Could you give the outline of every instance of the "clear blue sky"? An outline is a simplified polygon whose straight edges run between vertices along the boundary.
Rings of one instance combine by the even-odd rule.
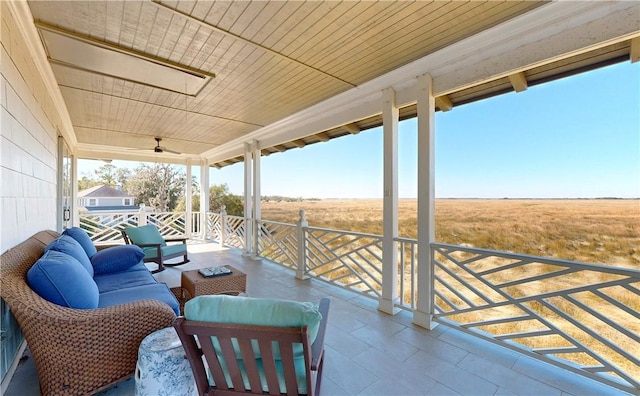
[[[629,61],[533,87],[521,93],[510,93],[436,113],[436,198],[586,198],[605,197],[640,198],[640,64],[633,64]],[[382,198],[382,128],[376,128],[350,136],[262,157],[262,195],[276,195],[311,198]],[[416,198],[417,184],[416,119],[400,122],[399,133],[399,197]],[[243,163],[210,171],[210,183],[216,184],[226,183],[232,193],[241,195],[243,191]],[[91,161],[80,161],[79,175],[84,175],[102,164]],[[116,166],[131,166],[131,162],[113,161]]]

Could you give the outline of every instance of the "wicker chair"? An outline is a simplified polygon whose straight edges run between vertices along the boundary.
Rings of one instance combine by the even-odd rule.
[[[157,300],[142,300],[110,307],[88,310],[67,308],[46,301],[33,291],[26,282],[26,273],[42,255],[47,244],[60,235],[53,231],[42,231],[2,254],[0,272],[0,295],[5,300],[21,328],[33,357],[39,380],[41,393],[47,395],[74,395],[95,393],[133,375],[135,370],[139,344],[149,334],[159,329],[169,327],[175,318],[174,311],[167,305]]]
[[[181,317],[175,319],[174,326],[180,338],[193,371],[199,395],[267,394],[272,395],[319,395],[324,359],[324,339],[329,307],[329,299],[322,299],[319,308],[322,318],[315,342],[311,345],[307,326],[298,327],[276,327],[191,321]],[[302,344],[304,360],[297,363],[304,365],[304,379],[299,378],[302,370],[296,371],[296,359],[294,359],[294,344]],[[211,338],[216,337],[220,346],[217,352]],[[260,358],[255,357],[255,343],[259,344]],[[279,344],[279,355],[272,346],[274,341]],[[213,379],[214,385],[209,384],[207,370]],[[241,353],[242,359],[237,359],[237,353]]]

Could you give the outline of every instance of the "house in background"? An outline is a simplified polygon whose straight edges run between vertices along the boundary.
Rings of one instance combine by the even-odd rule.
[[[85,190],[79,191],[77,200],[80,210],[84,209],[91,212],[96,211],[107,211],[124,212],[129,211],[136,212],[140,210],[140,206],[134,204],[135,196],[126,193],[120,189],[105,185],[100,185]]]

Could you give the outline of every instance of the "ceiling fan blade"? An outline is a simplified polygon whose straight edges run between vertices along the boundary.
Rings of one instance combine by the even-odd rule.
[[[175,154],[182,154],[182,153],[175,151],[162,147],[161,148],[163,151],[164,152]]]

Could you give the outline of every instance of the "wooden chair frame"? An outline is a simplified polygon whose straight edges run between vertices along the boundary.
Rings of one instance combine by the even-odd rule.
[[[319,309],[322,315],[322,320],[315,341],[311,345],[307,326],[299,327],[279,327],[244,325],[193,321],[180,317],[175,320],[173,325],[181,341],[193,371],[199,395],[217,395],[226,396],[244,394],[300,395],[294,363],[293,346],[296,343],[302,344],[303,348],[307,395],[319,395],[324,359],[324,340],[330,300],[323,298],[320,303]],[[280,372],[276,367],[272,344],[275,340],[279,345],[282,368]],[[258,369],[252,339],[259,345],[263,370]],[[242,356],[244,371],[238,363],[232,339],[237,340],[237,345]],[[214,335],[219,340],[223,365],[211,339]],[[281,393],[279,375],[283,378],[287,393]],[[204,360],[215,384],[210,385]],[[243,372],[248,379],[249,385],[247,390],[243,377]],[[231,382],[227,383],[224,366]],[[266,378],[266,383],[261,382],[261,374]]]

